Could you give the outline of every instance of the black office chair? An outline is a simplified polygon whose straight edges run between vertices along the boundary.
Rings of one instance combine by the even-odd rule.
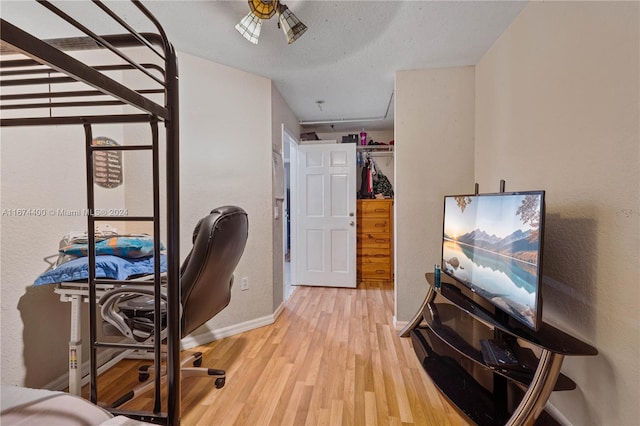
[[[248,220],[246,212],[241,208],[233,206],[225,206],[212,210],[209,215],[199,221],[193,233],[193,246],[181,268],[181,337],[190,334],[225,308],[230,302],[234,271],[244,251],[248,234]],[[139,342],[149,342],[153,340],[154,333],[153,308],[153,290],[144,288],[131,288],[124,286],[106,293],[100,300],[101,311],[107,327]],[[197,352],[181,360],[182,377],[198,376],[215,378],[216,389],[225,385],[225,371],[200,367],[203,353]],[[143,393],[153,386],[153,382],[148,382],[131,391],[115,402],[112,407],[117,407]],[[149,377],[149,366],[143,366],[139,371],[139,381],[146,381]],[[163,293],[161,307],[166,305],[166,293]],[[163,321],[162,339],[166,338],[166,329]],[[187,367],[190,363],[194,367]]]

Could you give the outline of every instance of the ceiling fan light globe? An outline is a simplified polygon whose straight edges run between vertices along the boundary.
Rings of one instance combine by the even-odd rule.
[[[288,44],[295,42],[307,29],[306,25],[301,22],[288,8],[288,7],[280,3],[280,7],[278,8],[279,18],[280,27],[281,27],[287,39]]]
[[[261,30],[262,23],[262,19],[257,16],[252,12],[249,12],[235,27],[238,32],[247,40],[254,44],[258,44],[258,41]]]

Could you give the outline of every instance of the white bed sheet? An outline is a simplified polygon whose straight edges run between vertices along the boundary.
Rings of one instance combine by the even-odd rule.
[[[142,422],[122,416],[114,416],[106,410],[101,408],[82,398],[62,392],[39,389],[33,389],[8,385],[1,385],[0,392],[1,409],[0,414],[0,423],[4,426],[12,425],[39,426],[59,425],[64,426],[91,426],[95,425],[110,426],[126,426],[149,425]]]

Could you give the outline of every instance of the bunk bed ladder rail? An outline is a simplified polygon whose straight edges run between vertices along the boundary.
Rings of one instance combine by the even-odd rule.
[[[151,145],[98,146],[93,144],[92,128],[90,123],[85,123],[87,200],[88,257],[89,287],[89,300],[90,336],[91,348],[90,397],[92,402],[98,404],[98,399],[97,349],[105,347],[148,350],[152,349],[154,353],[154,403],[153,414],[161,415],[161,354],[161,328],[162,320],[161,315],[154,315],[154,343],[152,347],[142,344],[122,344],[99,342],[97,335],[98,314],[96,304],[97,297],[96,284],[96,264],[95,239],[96,221],[144,221],[153,222],[154,258],[154,294],[159,295],[161,291],[160,232],[159,158],[158,125],[158,120],[154,118],[150,120],[152,140]],[[134,151],[151,150],[152,160],[153,200],[153,216],[96,216],[96,211],[94,185],[93,156],[96,151]],[[161,297],[154,297],[154,309],[156,313],[161,312]]]

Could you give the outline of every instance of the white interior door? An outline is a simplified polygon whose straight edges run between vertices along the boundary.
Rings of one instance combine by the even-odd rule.
[[[356,288],[356,162],[355,144],[305,144],[298,146],[297,175],[297,240],[296,248],[297,284],[304,285]]]

